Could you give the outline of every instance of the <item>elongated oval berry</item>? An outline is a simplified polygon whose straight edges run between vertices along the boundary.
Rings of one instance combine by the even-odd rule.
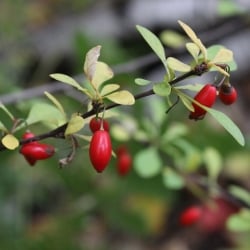
[[[89,125],[90,129],[92,132],[93,133],[101,129],[101,126],[103,122],[103,127],[105,131],[109,132],[109,123],[104,119],[99,118],[95,117],[93,117],[90,121]]]
[[[21,147],[19,151],[24,157],[31,166],[35,165],[36,161],[38,160],[42,160],[52,157],[55,152],[55,150],[53,146],[47,144],[43,144],[36,141],[32,142],[30,142],[23,145]],[[35,136],[34,134],[30,132],[26,132],[22,137],[24,140],[27,139],[33,138]]]
[[[94,133],[90,142],[89,153],[90,159],[93,166],[95,168],[97,172],[102,172],[107,166],[111,158],[112,152],[112,146],[110,136],[108,132],[104,130],[99,130],[95,132]]]
[[[31,159],[31,158],[37,160],[41,160],[46,159],[50,157],[54,154],[55,151],[53,146],[45,144],[43,144],[39,143],[35,145],[33,143],[29,143],[27,144],[22,146],[20,150],[20,153],[27,157]]]
[[[222,102],[226,105],[230,105],[234,103],[237,99],[237,93],[236,89],[232,86],[222,85],[220,89],[219,90],[219,97]]]
[[[121,146],[117,148],[116,152],[117,156],[117,160],[116,164],[118,173],[120,176],[124,176],[128,174],[131,168],[132,164],[132,159],[131,155],[128,150],[126,146]]]
[[[199,206],[194,206],[196,205],[189,207],[182,212],[180,218],[180,224],[183,226],[189,226],[199,221],[202,215],[202,208]]]
[[[206,84],[196,95],[194,98],[194,100],[207,107],[212,107],[216,100],[217,91],[215,86],[211,84]],[[191,119],[198,120],[203,119],[206,113],[206,110],[205,110],[199,106],[197,104],[193,103],[194,111],[190,113],[189,118]]]

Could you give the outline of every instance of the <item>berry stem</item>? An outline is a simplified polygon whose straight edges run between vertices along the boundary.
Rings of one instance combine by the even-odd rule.
[[[20,145],[23,145],[31,142],[38,141],[48,138],[58,138],[65,139],[65,137],[64,133],[67,127],[68,123],[65,123],[59,127],[46,133],[38,135],[33,138],[26,139],[24,140],[20,140]],[[202,62],[202,63],[198,65],[192,70],[182,75],[177,77],[168,83],[171,85],[173,85],[191,76],[199,76],[206,72],[207,72],[208,69],[206,63]],[[82,115],[83,118],[87,118],[91,116],[96,115],[104,110],[109,110],[116,107],[121,106],[121,104],[114,103],[110,105],[105,107],[103,106],[105,105],[96,105],[99,107],[94,107],[92,110],[88,111],[83,114]],[[135,100],[138,100],[155,94],[152,88],[148,90],[134,96]],[[2,144],[0,142],[0,151],[2,151],[6,150],[6,147]]]

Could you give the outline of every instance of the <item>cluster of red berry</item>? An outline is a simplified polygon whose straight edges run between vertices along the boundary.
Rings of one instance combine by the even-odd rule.
[[[180,216],[179,221],[182,226],[187,226],[196,225],[198,229],[202,231],[207,233],[211,233],[225,229],[225,223],[229,216],[239,211],[239,207],[238,207],[219,197],[212,200],[210,204],[205,204],[193,205],[187,208],[182,212]]]
[[[107,166],[111,158],[112,154],[112,145],[109,133],[109,123],[104,119],[95,117],[90,120],[89,126],[91,131],[92,131],[93,135],[91,139],[89,150],[89,154],[91,162],[93,166],[97,172],[102,172]],[[132,164],[132,160],[131,156],[126,147],[122,147],[117,150],[117,167],[118,173],[122,176],[126,175],[129,171]]]
[[[90,120],[89,127],[93,134],[90,143],[89,150],[89,154],[91,162],[93,166],[97,172],[102,172],[106,168],[110,161],[112,154],[112,146],[111,139],[109,133],[109,123],[104,119],[95,117]],[[49,158],[55,154],[55,148],[51,145],[47,144],[43,144],[39,142],[35,141],[31,141],[22,145],[19,152],[24,156],[28,163],[32,166],[39,160],[44,160]],[[126,146],[121,146],[116,150],[117,156],[117,160],[116,165],[118,174],[122,176],[127,175],[132,165],[132,158]],[[23,135],[22,139],[26,140],[35,137],[34,133],[27,132]]]
[[[38,160],[43,160],[49,158],[54,155],[55,151],[54,147],[51,145],[47,144],[43,144],[39,142],[35,141],[34,142],[30,142],[26,144],[22,145],[19,152],[24,156],[28,163],[33,167]],[[26,132],[22,137],[24,140],[33,138],[35,136],[34,134],[30,132]]]
[[[230,105],[234,103],[236,101],[237,97],[237,92],[235,88],[230,84],[229,83],[225,84],[223,84],[219,87],[214,84],[207,83],[199,92],[198,92],[194,98],[194,100],[203,105],[210,108],[213,106],[216,100],[217,94],[218,94],[220,100],[226,105]],[[203,119],[206,113],[206,111],[195,103],[193,103],[194,111],[190,113],[189,118],[191,119],[198,120]]]

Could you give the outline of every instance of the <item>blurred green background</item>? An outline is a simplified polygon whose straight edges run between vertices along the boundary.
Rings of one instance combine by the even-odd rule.
[[[178,29],[177,19],[186,21],[199,32],[208,43],[226,43],[235,53],[239,69],[231,75],[240,96],[236,105],[227,109],[218,103],[216,107],[229,115],[243,131],[247,142],[245,147],[240,146],[216,123],[208,116],[205,121],[195,123],[187,120],[188,113],[180,104],[166,117],[164,111],[166,103],[153,97],[137,102],[134,107],[116,109],[121,117],[110,118],[110,124],[137,127],[140,132],[148,135],[157,146],[157,133],[169,130],[173,132],[174,143],[169,134],[165,135],[170,142],[169,150],[163,158],[166,164],[180,164],[195,171],[203,173],[207,171],[205,162],[199,163],[202,155],[209,148],[213,148],[221,156],[223,168],[220,176],[222,185],[236,184],[250,190],[250,132],[249,103],[250,97],[249,64],[250,53],[247,46],[250,33],[248,11],[249,6],[235,1],[207,1],[211,4],[194,1],[187,1],[183,4],[179,1],[118,1],[60,0],[8,1],[2,0],[0,6],[0,99],[16,117],[25,118],[32,105],[45,99],[42,91],[49,89],[63,104],[68,113],[86,110],[86,100],[75,91],[58,87],[48,76],[52,73],[62,73],[81,78],[84,55],[90,48],[100,44],[102,48],[101,60],[109,64],[118,73],[114,80],[133,93],[140,93],[143,89],[134,85],[134,77],[144,77],[154,81],[161,78],[162,69],[148,47],[135,30],[135,24],[145,25],[158,34],[165,29]],[[70,146],[67,141],[50,139],[45,142],[55,145],[57,151],[55,157],[46,161],[40,162],[34,167],[29,167],[17,150],[13,152],[7,151],[1,152],[0,177],[0,250],[19,249],[65,250],[71,249],[94,250],[157,249],[162,250],[203,249],[249,249],[249,238],[246,233],[222,232],[217,235],[199,235],[193,227],[189,230],[181,228],[178,223],[178,216],[185,206],[198,200],[189,190],[176,188],[163,182],[160,174],[150,178],[142,178],[138,172],[133,170],[125,177],[121,177],[117,174],[115,158],[104,173],[98,174],[91,168],[87,149],[79,148],[75,160],[64,169],[58,169],[58,160],[67,154]],[[148,144],[143,143],[134,137],[123,138],[113,130],[113,144],[115,148],[121,144],[126,144],[133,157]],[[177,48],[169,48],[169,54],[185,58],[186,54]],[[44,126],[33,126],[32,131],[37,134],[46,132],[48,128]],[[9,118],[0,110],[0,120],[10,125]],[[212,79],[208,78],[198,80],[202,83]]]

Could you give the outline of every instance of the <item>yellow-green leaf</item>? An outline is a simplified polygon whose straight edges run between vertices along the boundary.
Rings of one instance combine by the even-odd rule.
[[[56,80],[72,86],[78,89],[82,89],[82,88],[76,80],[75,80],[71,77],[65,74],[57,73],[53,73],[55,74],[50,74],[50,77]]]
[[[51,94],[49,92],[45,91],[44,93],[52,103],[56,106],[63,116],[65,116],[66,119],[66,115],[63,107],[59,101]]]
[[[179,24],[189,37],[195,44],[197,40],[198,39],[196,34],[192,29],[192,28],[180,20],[178,20],[178,22]]]
[[[83,69],[86,76],[91,83],[93,77],[94,77],[96,69],[96,65],[98,61],[98,59],[100,55],[101,46],[99,45],[95,47],[91,49],[90,49],[86,55]]]
[[[183,46],[186,40],[184,36],[179,33],[176,32],[172,30],[165,30],[161,33],[160,37],[163,43],[170,47],[175,48],[177,48]]]
[[[211,62],[216,63],[225,63],[233,61],[233,52],[230,50],[225,48],[221,48],[212,60]]]
[[[4,146],[8,149],[12,150],[16,149],[19,145],[19,141],[18,140],[15,136],[11,134],[8,134],[4,136],[1,141]]]
[[[178,22],[183,29],[191,40],[199,47],[204,57],[205,62],[207,58],[207,52],[205,47],[201,41],[197,36],[195,32],[192,29],[192,28],[183,22],[179,20]]]
[[[211,68],[215,68],[215,70],[220,72],[222,74],[229,77],[230,76],[229,73],[220,67],[214,64],[210,65],[213,67]]]
[[[106,96],[106,98],[110,100],[115,103],[123,105],[133,105],[135,102],[134,96],[128,91],[126,90],[120,90],[122,91],[118,91]]]
[[[29,125],[34,124],[38,122],[42,122],[46,125],[50,127],[59,126],[65,123],[65,116],[63,116],[61,112],[54,106],[50,104],[41,102],[36,102],[32,107],[26,120],[27,125]]]
[[[98,61],[96,64],[96,67],[95,72],[91,81],[91,83],[96,91],[101,85],[101,84],[110,79],[113,77],[113,72],[112,70],[106,63]]]
[[[175,90],[176,92],[182,102],[187,109],[192,112],[194,111],[194,106],[193,108],[192,102],[187,95],[176,89]]]
[[[76,114],[73,114],[71,118],[68,123],[68,125],[65,131],[65,136],[76,133],[77,132],[83,128],[84,126],[84,122],[85,124],[84,117],[83,119],[80,115]]]
[[[182,62],[179,60],[173,57],[168,57],[167,59],[167,63],[170,68],[176,71],[184,72],[188,72],[191,71],[191,66]]]
[[[200,49],[195,43],[191,42],[190,43],[186,43],[186,47],[189,52],[192,56],[196,62],[198,62],[198,58],[200,51]]]
[[[120,87],[120,85],[118,84],[108,84],[104,86],[101,91],[101,96],[104,96],[119,89]]]

